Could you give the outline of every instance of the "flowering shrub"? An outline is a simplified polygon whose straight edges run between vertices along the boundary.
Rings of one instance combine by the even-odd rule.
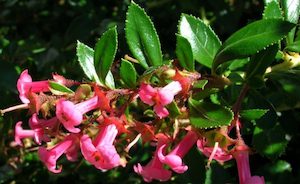
[[[133,153],[129,150],[149,143],[153,147],[152,158],[148,164],[136,163],[133,167],[134,171],[143,178],[145,182],[170,180],[175,173],[182,174],[190,169],[183,158],[195,148],[207,158],[207,169],[214,160],[220,164],[235,161],[240,184],[254,184],[265,183],[265,176],[251,174],[249,156],[257,152],[268,157],[278,157],[284,150],[286,144],[282,135],[273,142],[273,138],[282,129],[275,119],[267,129],[263,129],[259,120],[280,111],[262,99],[257,90],[263,88],[268,79],[292,70],[299,65],[299,28],[295,28],[300,14],[289,15],[289,9],[285,9],[287,15],[283,17],[280,5],[276,1],[266,4],[263,19],[251,23],[234,33],[223,44],[212,29],[200,19],[183,13],[178,26],[176,50],[177,59],[163,60],[159,38],[151,20],[140,6],[132,2],[128,8],[125,28],[126,38],[132,57],[127,55],[119,61],[114,61],[118,45],[117,27],[113,27],[106,31],[96,43],[94,49],[78,41],[77,46],[78,61],[84,73],[89,80],[75,81],[54,73],[51,79],[40,81],[34,81],[27,70],[22,71],[17,82],[17,87],[22,104],[2,110],[1,114],[18,109],[26,109],[31,116],[26,127],[22,121],[15,123],[15,145],[23,146],[22,140],[29,138],[33,140],[38,147],[37,152],[39,158],[51,173],[62,173],[64,165],[56,164],[64,154],[69,162],[76,162],[81,159],[103,172],[118,167],[126,167]],[[258,127],[252,128],[254,148],[244,140],[243,130],[245,126],[243,122],[251,122]],[[275,148],[267,148],[263,144],[274,143],[277,141],[281,144]],[[238,95],[226,94],[229,90],[239,91]],[[265,140],[262,134],[266,134],[271,140]],[[282,63],[274,63],[278,59]],[[299,9],[300,5],[295,3]]]

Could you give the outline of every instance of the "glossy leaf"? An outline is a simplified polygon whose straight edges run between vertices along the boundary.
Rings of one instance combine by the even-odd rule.
[[[265,8],[263,14],[263,18],[266,19],[274,18],[283,19],[282,11],[280,7],[278,2],[274,1],[273,1],[269,3],[265,6]]]
[[[223,63],[230,60],[247,57],[254,54],[268,46],[275,43],[279,40],[283,38],[294,26],[292,23],[278,19],[268,19],[256,21],[244,27],[236,32],[228,38],[219,50],[215,58],[213,65],[213,72],[215,72],[218,66]]]
[[[283,128],[278,124],[273,127],[269,129],[262,129],[258,127],[255,128],[253,135],[253,144],[256,150],[262,155],[272,159],[276,159],[278,157],[284,152],[288,142],[285,138],[285,134]]]
[[[96,72],[94,65],[94,52],[91,48],[84,44],[79,41],[77,41],[77,55],[79,63],[85,74],[89,79],[98,83],[99,85],[100,83],[100,81]]]
[[[114,60],[115,55],[117,50],[117,33],[116,26],[115,26],[104,33],[101,37],[97,42],[95,46],[94,57],[94,63],[96,70],[97,73],[101,80],[101,81],[105,81],[105,79],[109,71]]]
[[[115,88],[115,84],[113,75],[111,71],[108,71],[108,75],[107,73],[105,80],[105,84],[108,88],[113,89]]]
[[[290,22],[295,23],[295,24],[298,23],[299,16],[300,12],[300,1],[298,0],[282,0],[282,3],[284,11],[285,19]]]
[[[220,105],[218,105],[206,102],[201,102],[191,99],[189,99],[190,117],[191,124],[198,128],[211,128],[216,127],[225,126],[229,125],[233,118],[233,114],[231,110],[227,108]]]
[[[277,52],[278,50],[278,46],[277,44],[269,47],[264,50],[263,50],[251,57],[249,66],[246,72],[246,80],[251,81],[252,78],[255,77],[259,76],[260,77],[264,74],[266,70],[274,60]]]
[[[176,35],[177,39],[176,50],[176,54],[180,64],[183,68],[189,71],[193,71],[195,70],[195,66],[192,49],[190,44],[188,40],[185,38],[179,35]]]
[[[203,21],[199,19],[189,15],[183,14],[181,17],[179,24],[179,34],[190,42],[192,48],[194,59],[200,63],[210,68],[211,68],[214,57],[221,45],[221,43],[218,37],[217,36],[210,27],[206,25]]]
[[[50,90],[53,94],[58,95],[62,95],[75,93],[72,90],[65,86],[59,83],[53,81],[49,81]]]
[[[297,24],[298,22],[300,11],[300,1],[298,0],[282,0],[282,4],[284,12],[285,20],[286,20],[293,23]],[[287,41],[288,45],[293,43],[296,29],[295,28],[288,34]]]
[[[142,8],[133,2],[129,5],[128,12],[127,12],[125,29],[126,39],[130,50],[134,56],[140,63],[145,69],[149,66],[158,66],[162,65],[162,55],[160,43],[159,39],[153,24],[151,20]]]
[[[250,109],[248,110],[242,110],[240,113],[240,114],[242,118],[250,121],[253,120],[259,119],[263,116],[268,112],[268,109]]]
[[[120,69],[120,74],[121,78],[124,82],[126,86],[133,88],[136,86],[137,74],[133,64],[126,60],[122,59],[122,61]]]

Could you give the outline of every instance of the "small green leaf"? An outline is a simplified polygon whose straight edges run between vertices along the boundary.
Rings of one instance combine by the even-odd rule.
[[[246,72],[246,80],[251,81],[253,77],[258,77],[262,78],[262,76],[265,72],[266,70],[274,60],[276,55],[278,51],[278,46],[276,43],[275,45],[269,46],[267,49],[263,50],[251,57],[249,66]]]
[[[250,109],[248,110],[242,110],[240,113],[240,114],[242,118],[250,121],[253,120],[259,119],[263,116],[268,112],[268,109]]]
[[[278,2],[274,1],[273,1],[269,3],[265,6],[265,8],[263,14],[263,19],[273,19],[271,18],[283,19],[282,11],[280,7]]]
[[[122,59],[122,61],[120,69],[120,74],[121,78],[124,82],[126,86],[133,88],[137,85],[136,84],[137,74],[133,64],[128,61],[124,59]]]
[[[113,89],[115,88],[115,84],[113,75],[111,71],[108,71],[108,75],[107,73],[105,80],[105,84],[108,88]]]
[[[162,65],[162,55],[160,43],[157,33],[151,20],[142,8],[136,4],[137,3],[132,2],[129,7],[127,12],[125,29],[126,39],[130,50],[134,56],[140,63],[146,69],[148,65],[153,66],[158,66]]]
[[[77,55],[79,63],[85,74],[89,79],[98,83],[99,84],[101,84],[95,69],[94,64],[94,52],[91,48],[84,44],[79,41],[77,41]]]
[[[282,0],[282,5],[283,7],[285,20],[286,20],[293,23],[297,24],[298,22],[300,11],[300,1],[298,0]],[[296,29],[294,27],[294,29],[290,31],[288,35],[287,40],[288,45],[293,43]]]
[[[236,32],[228,38],[219,50],[217,54],[213,63],[213,67],[212,70],[214,74],[219,65],[227,61],[239,58],[244,58],[257,53],[259,51],[283,38],[295,25],[295,24],[285,21],[278,19],[268,19],[256,21],[244,27]]]
[[[262,155],[274,160],[278,157],[284,152],[288,142],[285,138],[285,132],[283,128],[278,124],[273,127],[269,129],[262,129],[258,127],[257,126],[254,130],[253,137],[253,144],[256,150]]]
[[[193,86],[193,88],[198,88],[203,90],[205,86],[208,82],[208,80],[200,80],[196,82],[195,82]]]
[[[295,52],[296,52],[300,53],[300,40],[296,41],[288,45],[284,50]]]
[[[117,33],[116,26],[114,26],[114,27],[105,32],[97,42],[95,46],[94,57],[94,64],[97,72],[102,82],[106,80],[105,79],[109,71],[114,60],[117,49],[117,44],[118,46],[117,39]]]
[[[192,49],[190,44],[188,40],[185,38],[177,34],[176,36],[177,38],[176,50],[176,54],[178,58],[180,65],[185,69],[189,71],[193,71],[195,70],[195,66]]]
[[[180,115],[181,115],[180,109],[179,108],[175,102],[173,101],[168,105],[167,106],[168,111],[169,109],[170,117],[175,118]]]
[[[190,42],[192,48],[194,59],[200,63],[210,68],[211,68],[214,57],[221,45],[221,43],[219,39],[212,29],[208,26],[201,20],[192,16],[184,14],[182,14],[179,24],[179,34]]]
[[[206,102],[201,102],[191,99],[189,99],[190,119],[192,125],[199,128],[210,128],[224,126],[228,126],[231,122],[233,118],[233,114],[231,110],[227,108],[220,105],[218,105]]]
[[[49,81],[50,90],[53,94],[57,95],[61,95],[72,94],[74,93],[72,90],[61,84],[53,81]]]

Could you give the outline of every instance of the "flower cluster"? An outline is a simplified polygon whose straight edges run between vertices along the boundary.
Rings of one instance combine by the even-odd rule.
[[[223,131],[217,129],[213,131],[224,138],[222,143],[218,138],[209,136],[208,132],[194,127],[189,123],[179,123],[188,117],[188,111],[185,103],[193,85],[200,75],[177,70],[173,76],[163,83],[154,85],[149,81],[142,81],[137,89],[109,89],[92,82],[82,83],[70,80],[56,74],[51,79],[43,81],[33,81],[27,70],[21,73],[17,85],[20,99],[25,104],[21,107],[29,108],[30,116],[28,129],[23,128],[23,122],[18,122],[15,126],[15,144],[23,146],[22,139],[31,138],[38,146],[38,156],[51,173],[62,173],[62,166],[56,163],[64,154],[71,163],[77,161],[79,157],[83,158],[97,169],[105,171],[121,166],[125,167],[130,154],[129,150],[142,138],[143,143],[149,142],[156,147],[150,162],[143,167],[139,162],[133,168],[135,172],[143,177],[144,181],[149,182],[153,180],[166,181],[172,177],[172,171],[179,174],[188,171],[188,166],[183,162],[183,158],[194,146],[208,158],[209,163],[213,160],[223,163],[234,158],[237,162],[240,184],[264,183],[263,177],[251,176],[248,157],[249,149],[241,139],[233,140]],[[145,121],[139,116],[125,115],[126,109],[133,108],[136,104],[145,111],[152,111],[149,116],[150,120]],[[176,105],[181,114],[180,118],[171,118],[169,110],[171,102]],[[162,126],[162,122],[172,126]],[[58,89],[69,89],[60,91]]]

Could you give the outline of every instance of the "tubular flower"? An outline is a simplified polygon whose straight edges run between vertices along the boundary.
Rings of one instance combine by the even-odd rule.
[[[59,100],[56,105],[56,115],[59,120],[67,130],[73,133],[77,133],[80,132],[80,128],[74,128],[81,123],[83,119],[83,114],[94,109],[98,107],[98,98],[99,97],[95,96],[88,100],[77,104],[74,104],[73,102],[62,99]]]
[[[40,128],[39,128],[32,130],[24,130],[22,127],[22,123],[20,120],[15,126],[15,141],[18,145],[22,146],[23,145],[21,139],[26,138],[34,138],[34,141],[38,144],[40,145],[43,138],[44,133],[42,129]]]
[[[54,173],[60,173],[62,169],[62,166],[60,166],[57,170],[56,163],[59,157],[63,155],[64,153],[68,153],[70,148],[71,149],[78,140],[77,136],[71,135],[69,135],[61,142],[55,145],[52,149],[48,150],[44,147],[39,147],[38,154],[41,161],[45,164],[49,171],[53,172]],[[72,161],[72,159],[70,159],[67,156],[68,160]]]
[[[160,134],[158,136],[158,144],[155,152],[151,161],[145,166],[142,166],[138,163],[135,167],[134,165],[134,170],[136,173],[141,175],[146,182],[150,182],[154,179],[161,181],[166,181],[170,179],[172,174],[172,172],[168,170],[167,170],[163,167],[163,163],[161,163],[158,157],[158,150],[160,150],[160,148],[169,142],[169,140],[166,135]],[[162,151],[165,152],[165,151],[164,147]]]
[[[174,81],[162,88],[154,88],[150,85],[148,84],[142,83],[139,91],[139,95],[142,101],[145,103],[149,105],[154,105],[154,110],[157,115],[161,118],[163,118],[169,115],[169,114],[168,110],[163,106],[170,104],[173,100],[175,95],[179,93],[182,89],[182,88],[179,82],[175,81]]]
[[[30,101],[27,96],[29,92],[34,92],[32,93],[41,92],[45,92],[49,91],[49,83],[46,79],[46,81],[40,81],[32,82],[32,78],[31,77],[28,73],[28,70],[24,70],[21,74],[17,82],[17,87],[19,94],[19,96],[20,100],[24,103],[30,103]]]
[[[251,176],[249,160],[249,151],[247,146],[245,145],[237,145],[235,149],[233,153],[232,153],[234,158],[235,158],[237,165],[239,177],[239,183],[242,184],[264,184],[264,177],[255,176]]]
[[[118,133],[118,131],[115,125],[114,124],[110,124],[105,127],[102,128],[93,142],[92,141],[89,137],[88,135],[83,135],[81,138],[80,143],[81,151],[85,159],[93,165],[98,169],[105,171],[111,169],[120,165],[120,157],[116,150],[116,149],[113,144],[114,141]]]
[[[58,121],[56,117],[54,117],[48,120],[40,119],[38,117],[36,113],[35,112],[29,120],[29,125],[31,129],[42,128],[47,129],[47,128],[51,129],[55,127],[57,125]]]
[[[166,145],[165,143],[163,146],[162,145],[158,151],[158,157],[161,162],[168,165],[171,169],[177,173],[183,173],[189,168],[183,163],[182,159],[188,152],[196,142],[198,138],[197,134],[195,132],[191,131],[190,130],[187,134],[168,155],[165,156],[163,153],[163,150]]]
[[[219,147],[216,148],[216,150],[213,155],[212,154],[213,153],[214,149],[214,147],[206,146],[206,142],[205,138],[204,138],[197,140],[197,146],[200,151],[206,156],[210,158],[211,156],[211,155],[213,156],[212,159],[214,159],[222,164],[222,163],[231,159],[232,159],[232,155],[226,152],[226,151]]]

